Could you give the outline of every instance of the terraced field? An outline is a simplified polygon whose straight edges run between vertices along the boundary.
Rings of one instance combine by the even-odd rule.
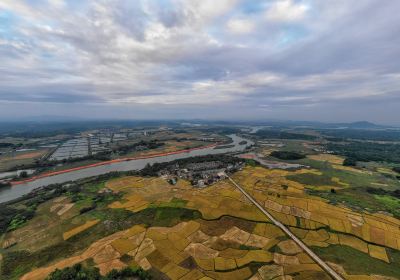
[[[400,269],[398,269],[397,257],[400,249],[400,220],[387,215],[378,213],[356,212],[344,206],[329,204],[326,200],[313,196],[308,195],[303,191],[304,185],[287,179],[293,172],[278,170],[268,170],[258,167],[256,168],[247,168],[242,172],[235,174],[235,180],[240,181],[242,186],[277,219],[286,225],[309,246],[321,248],[322,256],[325,248],[329,251],[330,247],[345,248],[344,250],[355,250],[364,254],[368,254],[370,258],[376,259],[381,264],[386,267],[386,273],[391,276],[400,277]],[[363,271],[360,267],[352,267],[345,275],[349,274],[353,271]],[[390,264],[394,260],[394,264],[385,266],[384,263]],[[346,258],[341,262],[345,264]],[[350,274],[347,278],[353,278]]]
[[[279,229],[270,222],[226,180],[206,188],[195,189],[187,182],[179,179],[177,185],[171,185],[161,178],[147,178],[132,176],[109,180],[103,185],[120,197],[107,204],[102,211],[98,209],[80,216],[75,209],[80,203],[61,215],[67,220],[73,218],[75,224],[58,233],[60,242],[88,244],[70,254],[48,261],[24,275],[22,279],[44,279],[51,271],[78,263],[88,263],[99,268],[101,273],[105,274],[114,268],[122,268],[128,266],[140,266],[149,271],[158,279],[329,279],[328,275]],[[304,191],[307,186],[287,178],[304,174],[320,175],[319,170],[307,169],[295,171],[270,170],[260,167],[247,167],[233,176],[244,188],[276,218],[283,223],[334,268],[347,279],[398,279],[400,275],[400,221],[387,215],[353,211],[343,206],[330,204],[324,199],[309,195]],[[111,214],[123,217],[118,225],[121,230],[111,230],[109,235],[99,235],[100,229],[110,228]],[[68,199],[55,199],[47,207],[56,213],[71,204]],[[336,188],[347,188],[343,185]],[[368,261],[368,266],[362,265]]]

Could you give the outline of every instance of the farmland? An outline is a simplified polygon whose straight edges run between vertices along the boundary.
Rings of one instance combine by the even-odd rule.
[[[241,153],[190,158],[148,166],[142,170],[108,174],[44,188],[0,208],[5,214],[2,221],[0,279],[44,279],[57,269],[68,271],[78,263],[86,270],[97,269],[105,278],[113,269],[140,268],[156,279],[330,279],[327,273],[317,264],[280,229],[261,212],[223,175],[225,171],[278,221],[282,223],[332,268],[346,279],[400,279],[400,201],[398,194],[400,184],[395,163],[381,162],[358,162],[353,166],[344,165],[346,155],[334,154],[324,150],[323,144],[314,141],[320,134],[306,131],[303,135],[279,134],[279,139],[262,139],[276,134],[243,135],[257,144]],[[227,140],[217,129],[204,136],[201,130],[180,131],[160,130],[132,139],[129,132],[114,133],[115,141],[109,141],[108,148],[113,151],[110,157],[151,155],[163,151],[175,151]],[[84,161],[73,161],[57,167],[57,171],[68,165],[78,166],[83,162],[97,161],[89,158]],[[226,166],[240,162],[235,169],[221,169],[217,162],[226,160]],[[200,175],[210,184],[195,183]],[[151,145],[151,149],[142,148],[143,143]],[[102,139],[100,145],[105,145],[107,139]]]
[[[9,269],[3,269],[3,275],[13,278],[24,275],[23,279],[42,279],[56,268],[60,269],[79,263],[91,263],[100,269],[101,274],[106,274],[113,268],[123,268],[129,266],[139,266],[155,275],[165,275],[170,279],[200,279],[207,276],[213,279],[264,279],[265,275],[285,275],[301,279],[312,277],[320,279],[329,279],[327,275],[278,228],[269,221],[228,182],[224,180],[206,188],[194,189],[186,180],[179,180],[175,186],[158,177],[124,176],[97,183],[86,183],[85,191],[77,197],[69,195],[50,200],[39,207],[35,218],[22,227],[5,235],[2,242],[12,239],[16,241],[15,245],[3,250],[3,258]],[[303,169],[295,171],[272,170],[249,166],[234,174],[234,178],[278,219],[285,224],[300,238],[319,253],[321,257],[339,267],[345,277],[352,279],[371,273],[398,277],[398,253],[400,246],[396,241],[400,239],[399,220],[376,213],[359,213],[343,206],[329,205],[328,201],[305,193],[307,186],[289,179],[294,176],[320,173],[313,169]],[[36,269],[18,268],[28,256],[19,255],[28,248],[30,257],[52,253],[53,258],[35,263]],[[351,256],[360,256],[374,265],[366,270],[361,265],[353,266],[358,263],[332,257],[333,252],[342,252]],[[88,206],[100,190],[108,190],[109,195],[92,210],[81,214],[79,210]],[[37,232],[38,226],[44,234]]]
[[[170,128],[164,127],[120,128],[119,126],[95,129],[88,129],[84,126],[64,133],[54,131],[38,135],[29,133],[23,137],[19,134],[11,136],[0,136],[0,172],[4,172],[0,176],[7,176],[7,180],[18,180],[19,176],[12,173],[21,170],[32,170],[28,175],[38,175],[49,172],[66,170],[83,166],[111,160],[153,155],[158,154],[172,152],[205,146],[221,141],[226,141],[226,137],[221,135],[205,134],[192,129],[176,132]]]

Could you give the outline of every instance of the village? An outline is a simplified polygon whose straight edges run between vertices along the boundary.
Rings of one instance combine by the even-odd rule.
[[[169,166],[159,171],[158,175],[169,182],[170,184],[175,185],[178,179],[184,179],[190,181],[193,186],[200,188],[208,186],[226,178],[226,173],[231,173],[242,170],[245,165],[244,162],[229,163],[220,161],[209,161],[205,162],[182,164],[176,163]]]

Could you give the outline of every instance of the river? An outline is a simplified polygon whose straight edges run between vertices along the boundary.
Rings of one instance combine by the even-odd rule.
[[[143,169],[147,164],[162,163],[184,158],[214,154],[219,154],[244,151],[246,148],[254,143],[249,140],[236,135],[229,135],[233,142],[229,144],[235,146],[221,149],[215,149],[214,147],[210,147],[202,149],[193,150],[189,152],[149,158],[118,162],[99,166],[86,168],[52,176],[41,178],[34,181],[0,189],[0,203],[6,202],[20,197],[39,187],[57,183],[63,183],[77,180],[117,171],[127,171]],[[248,142],[242,145],[238,144],[243,141]]]

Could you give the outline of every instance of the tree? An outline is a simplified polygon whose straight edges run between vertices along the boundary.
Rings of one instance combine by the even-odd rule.
[[[349,157],[345,158],[345,159],[343,163],[343,166],[356,166],[357,162],[357,160],[353,158]]]
[[[139,280],[150,280],[151,278],[148,272],[145,271],[141,268],[132,268],[128,267],[121,270],[114,269],[105,276],[101,276],[98,268],[94,267],[85,267],[80,264],[73,265],[75,266],[65,268],[61,270],[57,269],[48,276],[46,280],[125,280],[132,279]]]
[[[12,185],[8,182],[0,182],[0,189],[4,187],[9,187]]]
[[[296,152],[288,151],[273,151],[270,155],[273,157],[284,160],[297,160],[305,158],[305,155]]]
[[[27,171],[21,171],[19,175],[20,178],[27,178],[28,176],[28,175]]]

